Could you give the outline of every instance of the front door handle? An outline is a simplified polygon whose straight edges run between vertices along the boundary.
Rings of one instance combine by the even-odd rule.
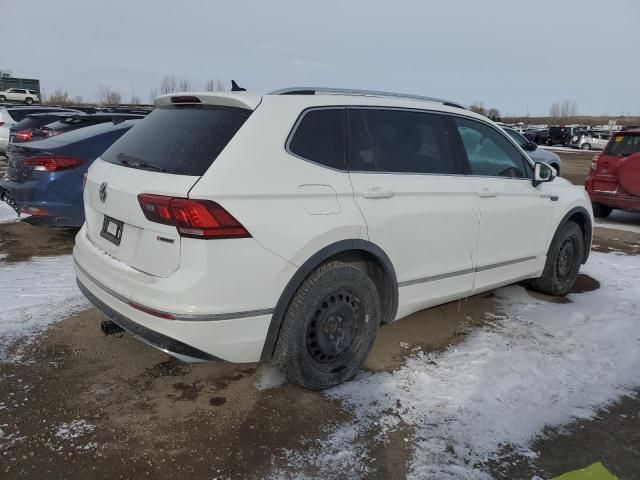
[[[498,192],[492,189],[484,188],[478,192],[477,195],[480,198],[493,198],[498,196]]]
[[[363,198],[372,199],[386,199],[390,198],[394,196],[395,192],[388,190],[381,187],[373,187],[369,190],[367,190],[362,193]]]

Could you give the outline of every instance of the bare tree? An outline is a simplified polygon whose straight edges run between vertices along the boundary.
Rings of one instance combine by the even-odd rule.
[[[470,106],[470,110],[481,115],[487,116],[487,110],[485,107],[483,102],[478,101],[474,101]]]
[[[133,105],[140,105],[142,102],[140,98],[138,96],[132,95],[130,100],[130,104]]]
[[[205,85],[205,90],[209,92],[213,92],[224,91],[226,90],[224,83],[220,80],[216,80],[208,80]]]
[[[174,74],[169,75],[165,75],[162,80],[160,88],[160,94],[166,94],[175,92],[177,87],[177,80]]]
[[[151,88],[149,94],[149,99],[148,97],[149,104],[153,104],[155,100],[159,95],[158,90],[157,88]]]
[[[56,89],[53,94],[48,97],[47,103],[55,105],[67,106],[71,103],[71,99],[69,97],[68,92],[61,89]]]
[[[569,100],[565,100],[561,102],[556,102],[551,105],[549,112],[549,116],[555,119],[564,120],[568,119],[577,115],[577,102]]]
[[[122,101],[122,96],[119,91],[112,90],[108,88],[105,94],[105,99],[104,103],[107,105],[111,106],[120,104]]]
[[[83,103],[83,96],[78,96],[80,95],[73,97],[73,104],[78,105],[82,105]]]
[[[501,116],[499,110],[495,108],[490,108],[487,112],[486,116],[493,121],[499,121],[501,120]]]
[[[184,92],[188,92],[192,90],[191,89],[190,82],[186,79],[182,79],[179,83],[178,91]]]

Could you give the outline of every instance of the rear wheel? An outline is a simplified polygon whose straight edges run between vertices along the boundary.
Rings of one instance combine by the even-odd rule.
[[[592,205],[594,216],[598,218],[604,218],[608,217],[611,213],[612,212],[612,208],[608,206],[596,202],[592,202]]]
[[[586,150],[591,150],[591,145],[588,143],[584,143],[583,145],[582,143],[581,149]]]
[[[545,294],[562,296],[567,294],[572,288],[577,277],[584,251],[584,239],[582,231],[575,222],[569,221],[560,229],[554,238],[548,252],[546,261],[542,276],[529,282],[532,288]]]
[[[380,321],[381,311],[379,296],[375,284],[365,272],[350,264],[336,261],[324,264],[312,273],[298,289],[286,313],[276,347],[274,358],[275,364],[286,376],[289,381],[313,390],[321,390],[335,386],[353,377],[361,367],[373,345]]]
[[[24,102],[25,104],[30,105],[33,103],[33,99],[29,97],[27,97]]]
[[[0,95],[0,102],[4,102],[6,101],[6,97],[4,95]]]

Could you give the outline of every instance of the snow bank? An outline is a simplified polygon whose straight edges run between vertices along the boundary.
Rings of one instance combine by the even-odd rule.
[[[0,201],[0,223],[10,223],[15,222],[19,220],[17,213],[8,205],[4,202]]]
[[[571,303],[557,304],[534,299],[522,287],[512,286],[496,291],[503,316],[492,315],[493,327],[474,332],[461,344],[441,354],[421,354],[409,359],[401,369],[392,373],[362,375],[354,381],[327,392],[328,397],[340,400],[353,413],[355,421],[337,427],[324,439],[303,452],[287,452],[289,463],[295,470],[318,471],[321,478],[342,478],[348,473],[350,478],[364,478],[373,466],[365,440],[372,436],[384,442],[387,433],[403,425],[411,445],[410,478],[467,479],[492,478],[483,471],[482,464],[489,460],[499,461],[498,453],[507,445],[523,455],[536,457],[529,448],[532,441],[547,426],[557,426],[579,418],[590,418],[599,409],[640,385],[640,257],[594,253],[582,271],[600,281],[601,289],[592,292],[570,295]],[[287,472],[277,472],[275,476],[288,477]]]
[[[61,319],[75,312],[88,307],[88,303],[77,287],[74,274],[72,256],[63,256],[38,258],[28,262],[12,264],[0,263],[0,360],[7,360],[7,347],[20,338],[30,336],[42,330],[51,323]]]

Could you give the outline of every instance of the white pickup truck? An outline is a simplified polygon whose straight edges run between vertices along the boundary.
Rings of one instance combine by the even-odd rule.
[[[0,102],[9,101],[16,101],[23,102],[28,105],[30,105],[35,102],[39,102],[38,92],[32,90],[16,88],[11,88],[5,91],[0,91]]]

